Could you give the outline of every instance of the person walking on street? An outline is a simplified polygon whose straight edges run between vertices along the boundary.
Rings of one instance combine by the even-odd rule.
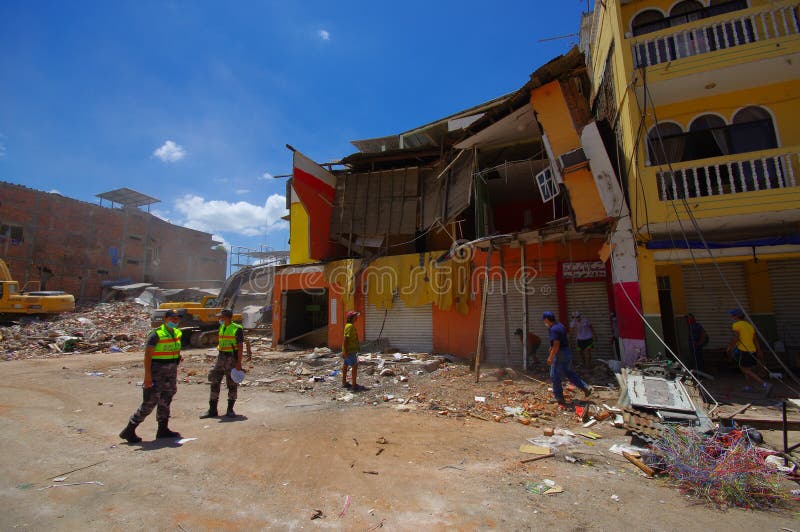
[[[365,389],[357,384],[358,364],[358,353],[360,349],[360,344],[356,327],[354,323],[360,313],[356,311],[348,311],[346,318],[346,323],[344,327],[344,336],[342,350],[343,365],[342,366],[342,386],[346,388],[350,388],[354,391],[361,391]],[[348,368],[352,373],[351,383],[347,383],[347,378]]]
[[[769,395],[772,384],[760,378],[754,370],[760,361],[763,361],[763,353],[760,346],[753,326],[744,319],[744,312],[740,309],[733,309],[728,312],[733,320],[733,337],[726,349],[727,354],[737,363],[745,378],[745,384],[744,391],[753,391],[748,382],[752,381],[758,384],[763,388],[765,395]]]
[[[585,397],[589,397],[593,391],[592,387],[583,381],[570,367],[572,356],[569,346],[566,327],[557,321],[553,312],[547,311],[541,316],[549,332],[550,347],[547,362],[550,367],[550,374],[554,396],[557,403],[562,407],[566,404],[563,393],[562,379],[565,375],[573,384],[584,392]]]
[[[210,382],[210,395],[208,411],[200,416],[201,419],[209,418],[218,416],[218,403],[223,376],[225,377],[228,396],[228,404],[225,418],[235,418],[234,405],[237,399],[238,391],[238,384],[231,375],[231,370],[242,371],[242,364],[244,339],[242,325],[232,322],[233,312],[229,309],[224,309],[216,316],[220,318],[219,327],[218,355],[214,366],[208,374],[208,378]]]
[[[538,363],[536,354],[541,344],[541,338],[530,330],[527,335],[527,366],[532,367]],[[515,330],[514,335],[518,337],[521,344],[523,339],[523,330],[519,328]]]
[[[587,369],[591,364],[591,355],[594,344],[594,340],[595,332],[593,326],[588,318],[582,317],[580,312],[574,312],[572,321],[570,324],[570,331],[576,332],[577,344],[581,354],[582,366]]]
[[[156,438],[180,438],[180,434],[169,429],[170,407],[173,398],[177,391],[177,367],[181,359],[181,330],[177,328],[180,315],[176,310],[166,310],[163,324],[156,329],[150,331],[145,344],[144,363],[143,399],[141,405],[130,418],[127,427],[118,435],[132,444],[143,441],[136,433],[137,426],[157,407],[156,417],[158,424]]]
[[[705,372],[703,353],[704,346],[708,343],[709,338],[703,326],[698,322],[693,314],[689,313],[687,316],[687,320],[689,337],[690,351],[692,353],[696,369],[702,372]]]

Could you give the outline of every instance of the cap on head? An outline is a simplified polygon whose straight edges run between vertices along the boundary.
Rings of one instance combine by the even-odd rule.
[[[523,332],[521,328],[517,328],[514,333],[514,335],[518,336],[522,336]]]
[[[576,311],[572,313],[573,318],[577,318],[581,317],[581,313],[578,311]]]
[[[544,311],[542,315],[542,320],[546,320],[555,321],[555,314],[551,311]]]
[[[360,312],[354,311],[349,311],[346,316],[347,319],[350,320],[360,315]]]
[[[164,313],[164,318],[176,317],[180,317],[184,314],[182,310],[170,309],[169,309]]]
[[[215,316],[218,317],[231,317],[234,315],[233,314],[232,310],[228,309],[223,309]]]
[[[743,318],[744,316],[744,312],[740,309],[736,308],[738,309],[732,309],[728,311],[728,314],[733,317],[739,317]]]

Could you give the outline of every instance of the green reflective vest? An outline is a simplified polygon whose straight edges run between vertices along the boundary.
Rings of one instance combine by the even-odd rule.
[[[224,324],[220,325],[219,332],[218,350],[221,352],[234,353],[236,352],[236,334],[238,330],[242,328],[241,325],[231,322],[231,325],[225,326]]]
[[[153,351],[152,359],[157,360],[176,360],[180,358],[181,341],[182,331],[177,328],[170,330],[164,323],[160,327],[154,330],[158,337],[158,342]]]

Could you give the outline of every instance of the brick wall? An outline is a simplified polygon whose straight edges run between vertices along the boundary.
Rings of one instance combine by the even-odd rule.
[[[214,244],[210,234],[173,225],[137,208],[109,208],[0,181],[0,226],[11,226],[11,236],[18,237],[21,228],[22,238],[10,238],[0,235],[0,255],[7,263],[15,280],[21,282],[42,280],[42,271],[50,270],[52,274],[46,285],[47,289],[66,291],[83,300],[97,300],[101,295],[102,282],[128,278],[136,282],[164,283],[165,287],[198,285],[200,281],[223,280],[226,274],[227,254],[213,249]]]

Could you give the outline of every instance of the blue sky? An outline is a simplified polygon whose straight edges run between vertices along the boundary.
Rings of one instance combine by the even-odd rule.
[[[125,186],[163,200],[151,209],[169,221],[211,232],[233,245],[287,249],[288,231],[283,216],[285,181],[269,177],[292,172],[287,142],[319,162],[337,159],[356,151],[348,141],[399,133],[520,88],[537,67],[567,50],[578,38],[537,42],[541,39],[577,32],[585,0],[532,0],[512,2],[442,1],[373,2],[285,0],[281,2],[144,1],[82,2],[5,0],[0,9],[0,179],[96,203],[95,194]]]

